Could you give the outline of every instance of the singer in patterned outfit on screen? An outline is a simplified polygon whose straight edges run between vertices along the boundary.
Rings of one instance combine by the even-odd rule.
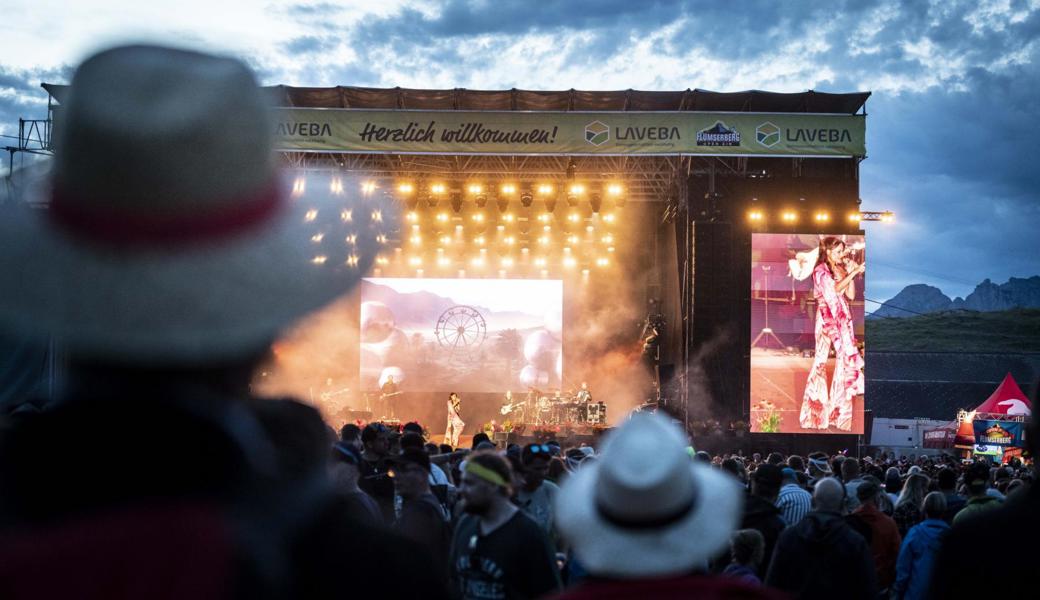
[[[815,324],[815,356],[806,384],[800,414],[800,425],[807,429],[826,429],[831,425],[844,432],[852,429],[853,398],[864,393],[863,359],[856,345],[852,313],[848,301],[855,297],[854,278],[865,271],[865,267],[847,258],[845,243],[837,237],[827,237],[820,241],[819,254],[812,274],[814,285],[813,292],[817,305]],[[836,358],[833,379],[828,392],[826,367],[829,353],[833,346]]]

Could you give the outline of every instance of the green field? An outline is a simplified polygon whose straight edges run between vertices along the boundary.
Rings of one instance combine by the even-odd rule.
[[[866,348],[871,351],[998,352],[1040,352],[1040,309],[1015,309],[1010,311],[994,312],[952,311],[908,318],[870,319],[866,320]]]

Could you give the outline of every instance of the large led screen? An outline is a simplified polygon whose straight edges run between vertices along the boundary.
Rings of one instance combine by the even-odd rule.
[[[544,390],[559,388],[563,369],[562,342],[562,318],[563,286],[561,280],[380,278],[365,278],[361,285],[360,331],[361,335],[360,370],[361,389],[367,391],[379,390],[392,376],[394,385],[402,390],[440,392],[500,392],[533,388]]]
[[[752,239],[751,288],[750,406],[751,431],[770,433],[863,433],[864,355],[863,347],[865,247],[862,235],[778,234],[754,234]]]

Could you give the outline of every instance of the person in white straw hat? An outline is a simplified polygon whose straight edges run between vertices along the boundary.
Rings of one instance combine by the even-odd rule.
[[[350,522],[336,498],[324,492],[324,465],[307,464],[311,479],[288,473],[295,445],[314,446],[311,430],[325,431],[316,412],[306,419],[268,418],[260,428],[260,403],[250,395],[251,374],[283,327],[353,288],[371,261],[379,218],[357,229],[355,260],[313,260],[317,213],[331,213],[333,223],[359,200],[339,199],[334,207],[291,201],[273,163],[269,109],[251,71],[239,60],[156,46],[123,46],[96,53],[76,70],[55,127],[55,156],[51,172],[29,197],[2,207],[0,223],[0,333],[17,331],[55,340],[68,357],[68,380],[40,414],[5,424],[0,448],[0,587],[11,598],[90,597],[339,597],[344,579],[355,580],[357,596],[408,597],[415,588],[446,598],[446,589],[417,548]],[[388,206],[380,214],[382,224],[395,222]],[[24,210],[27,204],[46,204],[46,210]]]
[[[600,598],[677,598],[682,597],[727,598],[772,598],[766,590],[752,588],[738,580],[704,575],[709,559],[727,547],[741,515],[742,497],[736,483],[719,471],[692,461],[687,450],[690,441],[679,427],[661,414],[634,413],[630,419],[605,438],[598,460],[581,466],[566,480],[557,499],[556,513],[557,525],[565,539],[572,543],[577,562],[591,575],[584,582],[558,597],[569,600]]]

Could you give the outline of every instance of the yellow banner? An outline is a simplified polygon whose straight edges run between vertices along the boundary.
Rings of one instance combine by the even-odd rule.
[[[459,111],[427,111],[281,108],[275,110],[276,148],[281,151],[424,154],[669,155],[731,155],[833,157],[865,156],[865,115],[680,112],[583,112]]]

